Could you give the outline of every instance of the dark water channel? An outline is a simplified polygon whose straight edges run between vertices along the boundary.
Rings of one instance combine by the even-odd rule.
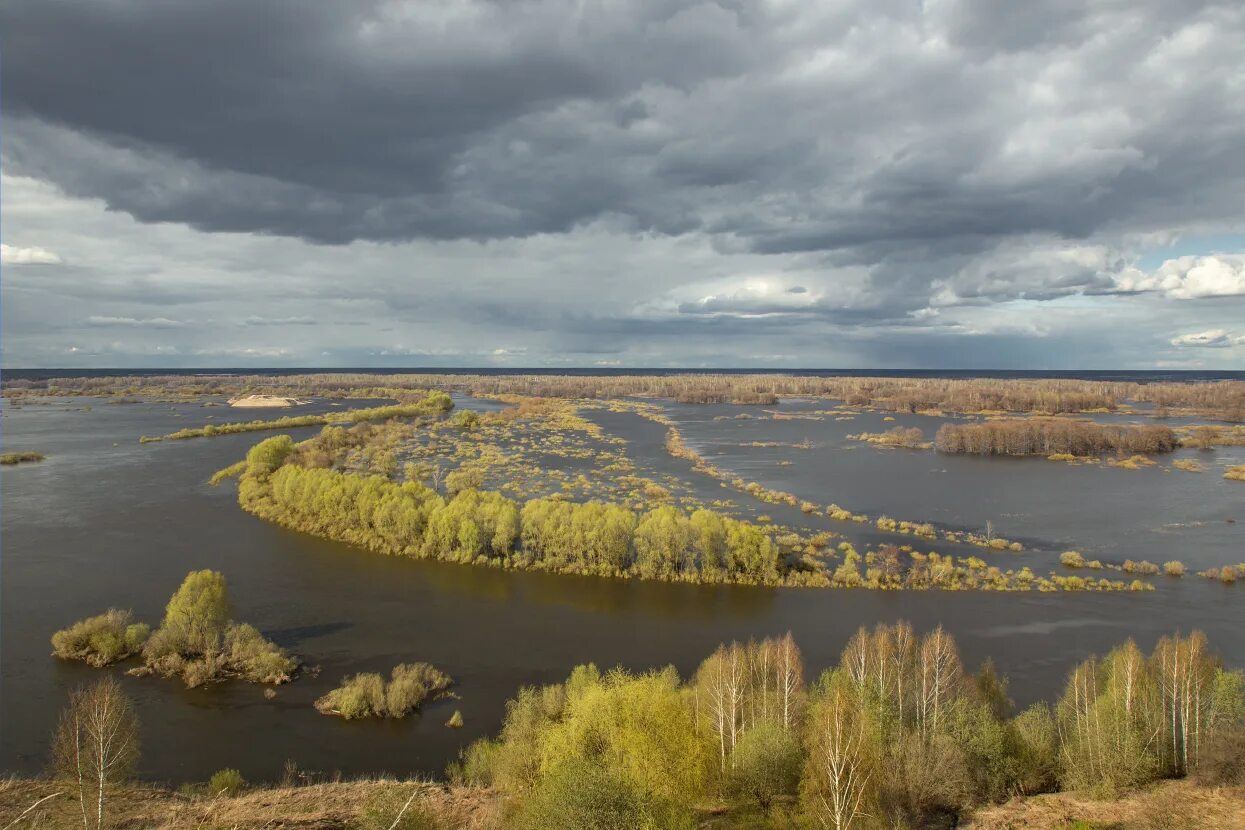
[[[98,400],[4,409],[3,449],[45,452],[46,462],[4,470],[0,562],[0,771],[27,773],[43,769],[50,732],[68,691],[97,671],[52,659],[48,639],[54,630],[115,605],[154,623],[187,570],[210,567],[227,574],[237,615],[322,669],[264,698],[260,687],[235,682],[189,691],[170,681],[121,677],[143,720],[143,775],[163,780],[201,780],[220,767],[237,767],[251,780],[275,779],[288,758],[311,770],[437,774],[472,739],[495,731],[518,685],[558,681],[579,661],[644,668],[672,663],[685,675],[722,640],[795,632],[813,674],[832,662],[858,625],[907,618],[920,630],[942,623],[955,635],[970,667],[990,655],[1011,680],[1019,704],[1056,693],[1073,662],[1134,635],[1147,650],[1163,632],[1200,627],[1231,664],[1245,665],[1245,588],[1173,580],[1144,595],[919,593],[742,588],[635,583],[493,570],[387,558],[272,527],[238,510],[232,486],[208,487],[209,473],[237,459],[261,436],[250,434],[140,445],[137,437],[204,423],[206,415],[227,412],[191,404],[106,405]],[[740,449],[732,421],[713,421],[715,407],[680,411],[687,435],[719,463],[773,486],[869,512],[977,526],[992,517],[1004,533],[1055,541],[1100,526],[1084,548],[1147,537],[1158,524],[1218,517],[1233,507],[1208,496],[1219,475],[1180,475],[1204,491],[1178,496],[1165,487],[1129,511],[1117,506],[1112,488],[1071,490],[1068,482],[1096,474],[1091,470],[1066,470],[1067,478],[1001,475],[981,484],[974,466],[951,474],[946,461],[930,454],[920,461],[863,449],[835,451],[815,427],[866,428],[854,422],[763,422],[744,440],[810,440],[828,445],[814,450]],[[456,677],[461,700],[430,704],[421,716],[395,722],[345,722],[317,714],[310,704],[347,674],[417,660],[430,661]],[[1239,525],[1171,537],[1186,563],[1244,560]],[[679,471],[661,451],[661,427],[637,418],[614,416],[637,462]],[[1108,470],[1112,482],[1143,482],[1149,473]],[[456,707],[467,725],[456,731],[442,725]],[[1097,511],[1083,525],[1068,505]],[[791,466],[770,463],[786,451]]]

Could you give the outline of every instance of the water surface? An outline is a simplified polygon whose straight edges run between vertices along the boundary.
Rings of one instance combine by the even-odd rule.
[[[812,675],[833,662],[858,625],[908,618],[919,630],[943,624],[954,634],[970,667],[990,655],[1011,678],[1013,697],[1021,704],[1056,693],[1073,662],[1134,635],[1147,650],[1161,634],[1200,627],[1231,663],[1245,666],[1245,591],[1193,579],[1160,581],[1158,592],[1143,594],[1025,594],[877,592],[676,585],[519,573],[385,557],[273,527],[237,509],[233,486],[208,487],[210,473],[240,458],[264,433],[139,445],[136,438],[234,417],[229,411],[188,404],[108,405],[100,401],[58,401],[46,406],[3,407],[3,450],[38,450],[47,461],[3,470],[0,589],[0,770],[27,773],[44,769],[49,736],[68,691],[99,672],[49,657],[51,632],[112,605],[155,623],[186,571],[210,567],[226,573],[237,614],[319,668],[265,700],[259,686],[234,682],[188,691],[172,680],[120,677],[143,719],[143,776],[173,781],[202,780],[220,767],[235,766],[250,780],[276,779],[288,758],[309,769],[346,773],[439,773],[469,741],[498,729],[506,700],[523,684],[560,681],[580,661],[644,669],[672,663],[686,676],[720,640],[795,633]],[[1227,513],[1245,514],[1219,476],[1063,468],[1043,461],[1018,476],[991,462],[843,448],[832,430],[876,429],[880,423],[771,421],[744,427],[712,419],[732,407],[671,407],[689,437],[715,462],[772,486],[865,511],[979,527],[986,519],[1040,544],[1024,557],[1053,557],[1063,539],[1084,536],[1086,550],[1144,547],[1144,556],[1219,563],[1241,553],[1240,527],[1220,520]],[[348,674],[416,660],[430,661],[456,677],[461,700],[432,703],[422,715],[400,721],[346,722],[318,714],[309,704]],[[662,451],[663,428],[629,413],[598,413],[643,467],[681,475],[716,498],[722,488]],[[801,440],[807,432],[815,450],[740,448],[738,440]],[[1165,535],[1156,526],[1205,520],[1223,525]],[[467,725],[456,731],[442,725],[456,707]],[[1188,494],[1152,480],[1202,488]]]

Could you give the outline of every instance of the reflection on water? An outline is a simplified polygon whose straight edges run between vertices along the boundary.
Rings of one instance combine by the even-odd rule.
[[[991,655],[1012,680],[1012,693],[1020,705],[1055,692],[1073,662],[1133,635],[1144,649],[1170,630],[1202,627],[1230,663],[1245,664],[1244,593],[1194,579],[1170,580],[1148,595],[886,593],[644,583],[495,570],[381,556],[273,527],[238,510],[232,486],[207,487],[209,473],[241,457],[257,435],[138,445],[137,436],[165,433],[226,411],[192,404],[107,406],[4,409],[4,449],[34,449],[49,455],[44,463],[3,471],[3,553],[0,563],[0,770],[32,773],[45,767],[47,739],[68,690],[99,675],[96,670],[51,659],[48,638],[55,629],[114,604],[154,623],[187,570],[211,566],[227,574],[238,619],[252,623],[318,667],[266,700],[261,687],[233,682],[189,691],[170,680],[120,677],[143,719],[143,775],[168,780],[204,779],[219,767],[234,766],[251,780],[275,779],[288,758],[309,769],[355,773],[437,773],[471,740],[494,731],[518,685],[559,681],[580,661],[642,669],[670,664],[686,675],[721,641],[795,632],[813,675],[834,662],[855,627],[907,618],[920,630],[943,624],[956,636],[969,666]],[[915,464],[895,453],[740,449],[737,442],[757,427],[710,420],[730,407],[679,411],[716,431],[696,438],[759,481],[830,502],[844,491],[889,493],[912,509],[891,508],[892,515],[928,516],[910,490],[928,485],[920,466],[954,468],[934,456]],[[317,714],[310,704],[349,674],[416,660],[431,661],[456,677],[461,700],[433,702],[422,715],[394,722],[351,723]],[[729,494],[663,451],[664,429],[627,413],[596,413],[629,440],[627,450],[643,467],[684,476],[706,500]],[[963,472],[955,472],[955,486],[924,493],[932,506],[951,505],[967,525],[1003,515],[1003,495],[984,503]],[[1129,521],[1149,527],[1200,518],[1162,500],[1110,519],[1120,535]],[[1038,489],[1017,514],[1047,515],[1046,538],[1060,534],[1062,495]],[[834,444],[818,422],[774,422],[772,439]],[[467,725],[459,731],[442,726],[454,709],[462,710]],[[799,519],[766,504],[777,522]],[[785,452],[794,465],[774,466]],[[838,426],[861,430],[859,419]],[[1111,470],[1113,476],[1148,475]]]

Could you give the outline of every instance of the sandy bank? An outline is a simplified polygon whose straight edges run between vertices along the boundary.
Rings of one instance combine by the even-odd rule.
[[[230,406],[241,408],[286,408],[309,403],[311,401],[288,397],[254,394],[242,397],[233,398],[228,401]]]

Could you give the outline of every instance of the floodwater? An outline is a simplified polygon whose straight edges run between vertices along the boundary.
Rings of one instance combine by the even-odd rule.
[[[228,411],[189,404],[108,405],[98,400],[59,400],[50,405],[3,407],[3,450],[40,450],[47,461],[3,470],[0,538],[0,771],[26,774],[44,769],[49,736],[69,690],[100,672],[49,657],[51,632],[110,606],[133,609],[137,617],[156,624],[167,599],[190,569],[215,568],[227,575],[238,620],[252,623],[320,671],[302,676],[268,701],[259,686],[232,682],[190,691],[163,679],[120,676],[143,721],[142,775],[168,781],[202,780],[221,767],[237,767],[250,780],[276,779],[288,759],[320,773],[440,773],[467,743],[499,727],[506,702],[520,685],[560,681],[580,661],[641,669],[673,664],[686,676],[720,641],[795,632],[812,675],[833,663],[856,627],[907,618],[921,631],[941,624],[954,634],[970,668],[988,656],[1011,678],[1012,695],[1020,705],[1056,694],[1073,663],[1133,635],[1146,650],[1165,632],[1202,628],[1230,665],[1245,665],[1245,585],[1227,587],[1197,579],[1155,579],[1158,591],[1142,594],[884,592],[678,585],[521,573],[385,557],[273,527],[237,509],[233,486],[209,487],[205,480],[267,434],[246,434],[140,445],[136,438],[224,419]],[[713,420],[742,408],[669,406],[689,442],[721,467],[823,504],[833,501],[859,511],[980,529],[988,519],[1000,535],[1024,539],[1034,550],[1018,555],[960,551],[1051,570],[1059,550],[1074,546],[1106,560],[1179,558],[1197,568],[1245,559],[1245,487],[1221,480],[1218,465],[1245,460],[1243,448],[1218,450],[1205,474],[1070,467],[1041,461],[956,458],[855,445],[845,433],[888,428],[879,415],[840,421]],[[399,721],[347,722],[317,714],[310,703],[349,674],[420,659],[454,675],[461,700],[430,703],[421,715]],[[709,498],[729,493],[662,449],[664,428],[632,414],[597,411],[591,416],[628,440],[627,450],[642,468],[681,474]],[[893,539],[871,529],[825,521],[824,526],[863,540]],[[753,440],[800,441],[807,436],[813,449],[740,447]],[[795,523],[799,511],[757,504],[780,522]],[[459,708],[467,726],[455,731],[442,724]],[[894,422],[921,425],[931,437],[936,423],[912,416]],[[828,408],[825,403],[784,402],[783,407]]]

